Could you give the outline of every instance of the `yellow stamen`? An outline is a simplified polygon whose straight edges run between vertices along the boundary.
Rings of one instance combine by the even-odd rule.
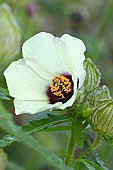
[[[64,76],[61,76],[59,75],[55,77],[50,83],[50,89],[53,94],[59,97],[64,98],[65,98],[64,94],[66,93],[67,94],[72,91],[72,84],[69,80],[69,79]]]

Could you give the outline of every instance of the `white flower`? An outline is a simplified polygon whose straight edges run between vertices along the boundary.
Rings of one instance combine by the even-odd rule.
[[[84,53],[85,51],[85,47],[84,43],[80,40],[74,37],[64,34],[61,38],[55,37],[51,34],[42,32],[34,36],[28,40],[24,43],[22,49],[24,58],[14,62],[6,69],[4,73],[10,94],[14,98],[14,102],[16,114],[29,113],[33,114],[39,112],[49,109],[64,109],[71,106],[75,101],[78,89],[83,85],[86,73],[84,68],[83,63],[85,59]]]

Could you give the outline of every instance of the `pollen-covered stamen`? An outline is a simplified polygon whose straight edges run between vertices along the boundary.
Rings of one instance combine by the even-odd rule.
[[[63,100],[66,96],[66,95],[72,91],[72,84],[69,79],[62,75],[62,76],[59,75],[57,76],[51,81],[50,85],[50,89],[52,93],[56,96],[61,97]]]
[[[72,96],[74,92],[74,84],[72,80],[72,76],[71,75],[67,73],[63,73],[63,74],[57,76],[53,78],[48,87],[47,88],[46,95],[48,96],[49,102],[50,104],[54,104],[58,102],[66,103]]]

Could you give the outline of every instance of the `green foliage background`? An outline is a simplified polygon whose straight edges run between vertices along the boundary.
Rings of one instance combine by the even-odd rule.
[[[113,0],[104,1],[106,0],[78,0],[33,0],[22,0],[18,1],[12,0],[0,0],[0,3],[6,3],[10,6],[13,13],[20,27],[21,35],[21,47],[25,40],[37,33],[43,31],[52,33],[56,36],[60,36],[65,33],[75,36],[83,40],[86,46],[87,50],[85,55],[93,60],[98,67],[102,75],[102,84],[108,86],[110,90],[111,96],[113,97],[113,48]],[[7,165],[7,170],[51,170],[54,168],[47,165],[44,159],[39,156],[37,156],[36,152],[32,151],[26,146],[18,143],[13,143],[10,147],[6,147],[5,151],[8,155],[8,159],[10,160]],[[34,135],[36,139],[38,139],[52,151],[58,154],[62,154],[64,149],[66,148],[66,143],[67,139],[70,134],[62,131],[62,132],[46,132],[37,133]],[[101,158],[105,163],[107,167],[111,170],[113,169],[112,163],[113,159],[113,147],[109,146],[106,142],[101,142],[98,148],[98,152]],[[16,124],[21,125],[27,122],[32,119],[39,118],[43,118],[43,115],[39,114],[31,116],[32,115],[28,115],[14,116],[14,110],[13,105],[11,101],[6,102],[7,107],[12,114]],[[3,75],[2,76],[3,70],[8,66],[11,61],[9,62],[2,63],[2,60],[0,60],[0,64],[3,69],[0,74],[0,86],[6,87]],[[21,50],[20,50],[19,54],[12,60],[16,60],[22,57]],[[1,140],[5,133],[0,129],[0,136]],[[89,132],[90,138],[94,138],[91,132]],[[81,150],[76,150],[77,154],[79,154]]]

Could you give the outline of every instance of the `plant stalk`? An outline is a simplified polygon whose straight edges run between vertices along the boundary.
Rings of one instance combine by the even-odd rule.
[[[96,149],[98,144],[100,140],[100,136],[98,135],[93,144],[86,150],[77,158],[80,159],[82,158],[92,151]]]

